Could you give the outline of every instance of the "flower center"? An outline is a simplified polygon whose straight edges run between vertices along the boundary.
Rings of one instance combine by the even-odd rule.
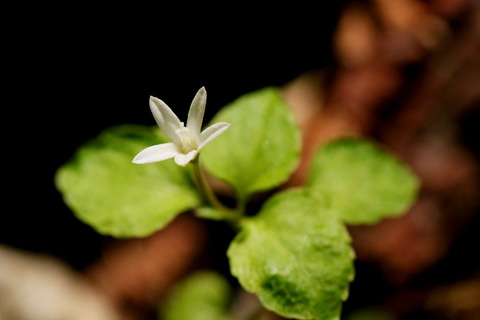
[[[191,135],[191,131],[186,127],[182,126],[182,127],[178,129],[175,131],[176,135],[180,138],[181,146],[177,146],[181,149],[180,151],[185,154],[189,152],[198,148],[198,145],[195,139],[193,139]]]

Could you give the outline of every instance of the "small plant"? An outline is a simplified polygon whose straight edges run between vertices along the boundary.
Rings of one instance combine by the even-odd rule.
[[[202,87],[192,101],[186,127],[165,103],[156,98],[150,98],[150,107],[160,129],[143,126],[127,125],[107,129],[98,137],[80,148],[73,159],[58,170],[55,181],[66,202],[78,217],[101,233],[118,237],[144,237],[162,228],[180,213],[191,209],[201,218],[227,221],[238,232],[227,252],[231,271],[244,289],[257,295],[264,307],[287,318],[327,320],[340,318],[342,302],[348,297],[349,285],[354,277],[354,254],[345,224],[373,224],[384,218],[399,215],[406,211],[416,197],[419,183],[410,170],[376,144],[365,139],[348,137],[328,143],[320,148],[314,156],[306,185],[289,189],[277,188],[287,181],[299,162],[301,143],[301,133],[291,112],[277,88],[267,88],[244,95],[222,109],[205,130],[201,130],[207,92]],[[228,303],[228,286],[217,274],[203,273],[186,280],[168,302],[166,309],[168,319],[235,319],[226,311]],[[205,176],[206,172],[229,185],[233,191],[234,206],[227,206],[218,199]],[[252,196],[263,191],[271,191],[258,212],[246,212]],[[191,304],[183,309],[182,303]]]

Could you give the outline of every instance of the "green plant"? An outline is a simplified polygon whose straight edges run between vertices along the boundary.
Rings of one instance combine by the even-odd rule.
[[[246,214],[247,205],[254,194],[282,186],[298,165],[301,146],[301,133],[290,110],[276,88],[267,88],[244,95],[222,109],[212,121],[213,125],[201,132],[206,93],[203,87],[194,98],[186,127],[161,100],[151,97],[151,109],[163,134],[156,128],[128,125],[108,129],[95,139],[80,148],[74,158],[57,171],[56,183],[66,202],[78,217],[101,233],[119,237],[144,237],[160,229],[180,213],[193,209],[200,218],[224,220],[239,230],[227,252],[232,272],[244,289],[257,295],[264,307],[288,318],[325,320],[339,319],[342,303],[348,296],[349,284],[354,276],[354,254],[345,224],[369,224],[404,213],[415,199],[419,183],[409,169],[375,143],[361,138],[345,138],[330,142],[319,149],[313,159],[307,184],[293,189],[276,189],[276,193],[265,201],[259,212]],[[178,305],[192,295],[200,299],[194,305],[204,311],[192,312],[191,319],[230,319],[225,310],[227,302],[208,290],[204,301],[197,296],[207,282],[225,292],[225,285],[213,275],[188,282],[170,305]],[[205,171],[231,186],[236,205],[228,207],[218,199],[205,177]],[[175,319],[175,308],[169,307],[171,319]],[[202,318],[202,312],[211,315]]]

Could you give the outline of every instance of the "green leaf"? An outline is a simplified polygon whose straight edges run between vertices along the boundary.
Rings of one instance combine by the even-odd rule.
[[[212,207],[204,206],[205,207],[200,207],[195,209],[195,215],[200,218],[208,219],[213,220],[222,220],[226,219],[224,213],[220,210],[216,208]]]
[[[178,214],[199,204],[201,199],[190,182],[188,171],[169,160],[157,163],[138,165],[131,162],[134,156],[145,147],[167,141],[157,128],[125,125],[111,128],[105,131],[99,136],[79,149],[73,159],[58,170],[56,176],[56,185],[63,195],[64,199],[79,219],[93,227],[100,233],[120,237],[145,236],[163,227]]]
[[[256,294],[265,307],[287,318],[332,320],[339,319],[342,301],[347,298],[349,284],[354,274],[353,262],[354,254],[350,244],[350,238],[343,223],[338,220],[337,214],[333,212],[315,195],[306,190],[295,189],[280,193],[268,200],[258,215],[244,221],[241,231],[230,245],[228,252],[232,274],[237,277],[245,289]]]
[[[226,313],[230,300],[231,291],[228,282],[220,275],[216,273],[207,271],[201,271],[192,275],[176,286],[163,307],[161,311],[161,319],[170,320],[224,320],[228,319]]]
[[[318,150],[313,160],[308,185],[311,189],[319,192],[328,199],[332,207],[336,209],[345,222],[351,224],[373,224],[384,218],[398,215],[404,213],[415,199],[419,185],[418,181],[408,168],[391,155],[371,142],[364,139],[349,139],[340,139],[327,144]]]
[[[300,133],[290,110],[282,98],[280,92],[277,88],[267,88],[244,95],[222,109],[211,122],[218,122],[223,121],[231,123],[231,127],[218,139],[214,141],[202,151],[203,163],[211,174],[222,180],[234,186],[240,197],[245,197],[255,192],[265,190],[277,186],[288,179],[298,162],[301,142]]]

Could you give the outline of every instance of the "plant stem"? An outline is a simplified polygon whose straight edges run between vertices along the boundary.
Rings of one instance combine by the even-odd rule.
[[[204,195],[208,202],[214,207],[220,211],[224,215],[224,219],[232,222],[237,223],[239,219],[243,214],[237,210],[234,210],[224,205],[219,201],[208,182],[202,169],[199,161],[199,157],[198,157],[191,162],[193,168],[193,172],[196,185],[201,191]]]
[[[235,213],[236,212],[238,216],[244,216],[245,214],[247,199],[247,197],[241,194],[237,194],[237,205],[235,209]]]

